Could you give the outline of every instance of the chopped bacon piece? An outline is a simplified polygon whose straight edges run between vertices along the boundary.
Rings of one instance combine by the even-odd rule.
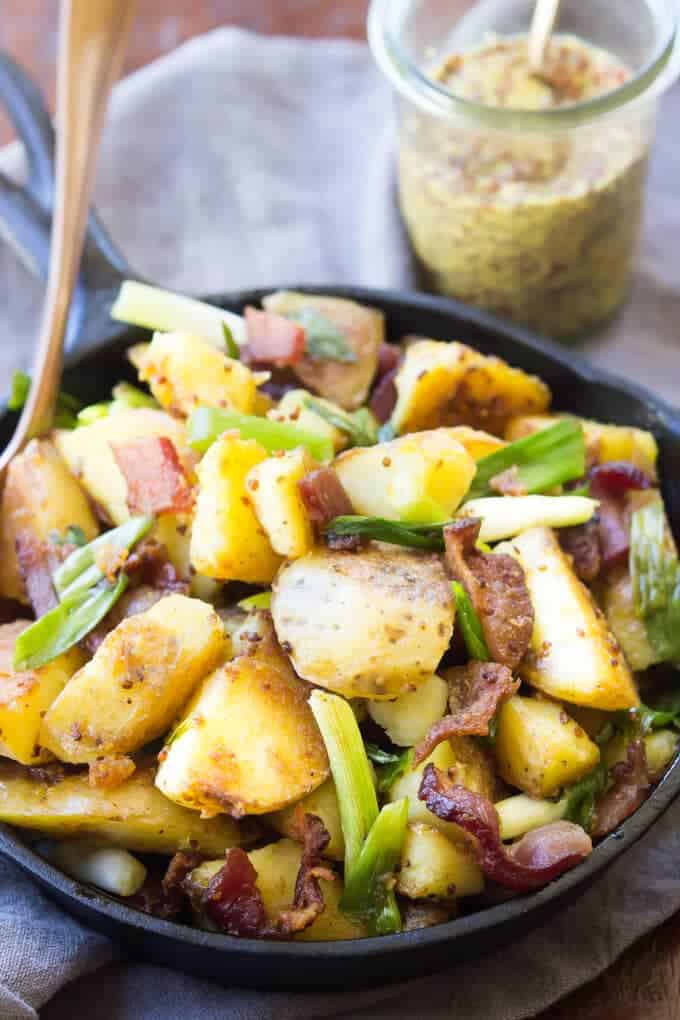
[[[456,522],[444,528],[446,561],[452,575],[463,584],[479,617],[492,660],[513,669],[517,666],[528,649],[533,629],[534,612],[522,567],[515,559],[507,555],[481,553],[475,546],[481,524],[480,519],[468,518]]]
[[[302,822],[303,850],[301,862],[296,881],[293,903],[291,908],[280,913],[276,926],[280,934],[289,935],[304,930],[324,911],[325,905],[322,891],[319,883],[321,879],[334,882],[335,876],[333,871],[323,864],[322,855],[330,840],[330,835],[320,819],[316,815],[305,814]]]
[[[614,830],[640,806],[646,797],[650,784],[644,741],[638,737],[628,745],[626,761],[617,763],[609,772],[613,783],[596,802],[592,836],[600,839]]]
[[[471,735],[488,735],[490,723],[500,704],[519,690],[520,682],[514,679],[510,670],[505,666],[491,662],[470,662],[466,666],[454,667],[447,674],[450,689],[449,702],[452,711],[433,725],[425,737],[415,749],[414,762],[418,764],[430,755],[437,745],[454,736]]]
[[[277,366],[294,365],[301,361],[305,353],[306,335],[304,328],[292,320],[272,312],[260,310],[249,306],[245,310],[245,317],[248,339],[246,355],[249,361],[261,365],[273,364]]]
[[[193,494],[185,471],[173,442],[166,436],[154,436],[110,443],[117,464],[126,481],[128,510],[134,514],[157,514],[165,512],[189,512],[193,506]]]
[[[426,803],[428,809],[443,820],[458,824],[475,838],[478,861],[484,875],[500,885],[519,891],[529,891],[542,887],[579,863],[590,854],[592,847],[591,839],[580,826],[567,822],[557,822],[535,829],[511,847],[504,846],[501,840],[497,813],[492,803],[484,797],[450,781],[443,772],[431,764],[426,767],[419,791],[419,798]]]
[[[297,484],[309,519],[315,525],[321,527],[327,524],[336,517],[353,514],[354,510],[347,494],[335,471],[329,467],[323,467],[308,474]]]
[[[89,763],[89,772],[88,777],[89,785],[94,788],[107,790],[114,789],[119,786],[135,772],[136,768],[135,762],[127,756],[119,757],[105,757]]]
[[[398,367],[402,357],[400,349],[395,345],[383,341],[378,351],[378,362],[376,374],[376,381],[378,381]]]
[[[381,423],[387,422],[391,416],[397,401],[398,395],[395,380],[399,368],[394,368],[380,378],[374,389],[369,402],[370,410]]]
[[[645,490],[651,488],[652,480],[645,472],[630,462],[622,461],[612,461],[594,466],[589,473],[591,492],[594,498],[600,498],[602,494],[608,495],[615,498],[624,496],[626,492],[633,490]]]
[[[180,915],[186,901],[185,880],[191,871],[203,862],[203,855],[195,851],[181,850],[173,856],[162,879],[157,874],[149,873],[146,880],[138,892],[126,902],[138,909],[153,916],[166,920],[174,920]]]
[[[58,601],[52,582],[52,571],[57,563],[49,544],[38,540],[30,530],[22,530],[16,536],[16,552],[20,572],[23,578],[30,603],[37,619],[43,616],[57,605]]]
[[[602,556],[599,533],[599,521],[595,518],[583,524],[560,529],[559,538],[562,549],[572,558],[574,571],[583,582],[591,582],[599,575],[602,564]]]
[[[202,901],[204,911],[220,930],[228,934],[247,937],[260,937],[266,934],[272,934],[272,927],[268,921],[262,895],[256,883],[257,873],[245,852],[239,847],[227,849],[225,863],[210,881]]]

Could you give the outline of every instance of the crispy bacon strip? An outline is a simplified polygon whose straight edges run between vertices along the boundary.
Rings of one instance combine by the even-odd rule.
[[[290,319],[269,311],[265,311],[249,306],[245,308],[245,319],[248,337],[247,360],[256,364],[281,366],[297,364],[304,357],[306,342],[306,335],[303,327]]]
[[[594,518],[583,524],[561,529],[558,534],[562,549],[572,558],[574,571],[581,580],[588,583],[596,579],[600,572],[602,564],[602,557],[599,522]]]
[[[499,663],[471,662],[464,666],[452,668],[448,673],[449,691],[449,703],[451,712],[433,725],[425,737],[415,749],[414,760],[416,765],[429,756],[438,744],[454,736],[469,735],[488,735],[490,723],[500,704],[519,689],[520,681],[514,679],[510,670]]]
[[[492,803],[486,798],[450,781],[443,772],[431,764],[426,767],[419,791],[419,797],[435,815],[443,820],[456,823],[475,837],[478,861],[485,876],[498,884],[517,891],[528,891],[542,887],[582,861],[592,850],[591,840],[581,827],[569,822],[556,822],[532,831],[511,847],[504,847],[500,837],[498,815]]]
[[[132,514],[157,514],[167,512],[189,512],[193,507],[193,494],[185,471],[173,442],[167,437],[150,436],[110,444],[117,464],[127,483],[127,505]]]
[[[644,741],[638,737],[628,745],[626,761],[617,763],[610,771],[610,776],[613,780],[613,784],[598,800],[595,806],[595,811],[592,834],[594,838],[601,838],[614,830],[642,804],[651,785],[646,758]]]
[[[24,581],[29,600],[36,617],[40,618],[56,606],[58,601],[52,582],[52,571],[58,559],[52,554],[50,545],[37,539],[31,531],[25,529],[18,533],[16,540],[16,552],[20,572]]]
[[[625,561],[628,556],[630,541],[630,522],[626,510],[625,497],[628,492],[644,490],[651,488],[652,481],[642,470],[627,462],[609,462],[593,467],[589,473],[591,495],[600,502],[597,514],[602,568],[606,569]]]
[[[330,835],[320,819],[316,815],[305,814],[302,822],[303,850],[301,862],[297,877],[293,902],[291,909],[281,912],[277,922],[277,929],[281,935],[290,935],[305,929],[324,911],[325,905],[319,880],[334,881],[335,877],[334,872],[322,863],[322,855],[330,840]]]
[[[246,853],[240,847],[226,850],[225,864],[213,877],[200,899],[200,906],[220,930],[228,934],[259,938],[285,938],[305,929],[323,912],[325,904],[319,883],[321,879],[332,881],[335,873],[322,864],[321,854],[328,844],[330,837],[319,817],[307,814],[303,822],[303,849],[301,862],[296,881],[293,903],[289,909],[282,911],[276,919],[270,920],[267,915],[262,895],[257,885],[257,873]]]
[[[513,669],[519,664],[529,646],[533,629],[534,613],[522,566],[508,555],[482,553],[475,547],[482,521],[473,517],[455,522],[444,529],[446,562],[453,577],[463,584],[479,617],[492,660]]]
[[[395,381],[401,357],[400,349],[391,344],[383,342],[378,350],[378,365],[372,394],[369,403],[369,407],[378,420],[382,423],[386,422],[391,416],[398,397]]]
[[[338,516],[353,514],[353,507],[346,492],[335,471],[329,467],[323,467],[306,475],[298,484],[299,490],[308,515],[313,524],[323,526]]]

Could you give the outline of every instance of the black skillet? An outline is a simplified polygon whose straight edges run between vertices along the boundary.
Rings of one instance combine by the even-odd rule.
[[[279,943],[229,937],[151,918],[96,890],[69,879],[33,852],[18,832],[0,825],[0,851],[29,873],[66,910],[122,943],[130,952],[145,959],[230,984],[311,989],[348,988],[422,974],[467,956],[484,954],[538,922],[576,896],[654,823],[680,791],[680,762],[676,759],[648,800],[631,818],[597,847],[587,861],[542,890],[432,928],[368,940],[330,943]],[[664,497],[677,535],[680,531],[680,414],[640,387],[603,372],[563,349],[459,303],[417,294],[408,295],[356,287],[322,287],[324,293],[351,297],[383,310],[391,339],[415,332],[444,340],[458,338],[485,352],[501,355],[514,365],[541,376],[552,387],[556,407],[582,415],[653,430],[659,442]],[[113,381],[130,376],[123,351],[143,336],[142,331],[123,327],[109,319],[109,308],[122,278],[134,275],[95,216],[90,217],[88,240],[68,331],[67,388],[87,400],[107,398]],[[0,54],[0,91],[26,147],[29,163],[28,185],[22,190],[0,176],[0,218],[27,260],[44,276],[47,262],[52,184],[52,129],[37,91],[14,64]],[[263,291],[211,295],[210,301],[238,313],[246,304],[258,304]],[[6,443],[14,426],[14,416],[5,411],[0,414],[0,443]]]

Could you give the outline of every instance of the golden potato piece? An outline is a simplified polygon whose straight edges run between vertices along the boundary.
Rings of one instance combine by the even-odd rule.
[[[246,488],[258,519],[268,536],[274,552],[289,559],[300,558],[314,546],[314,532],[297,484],[317,465],[302,447],[275,457],[269,457],[250,469],[246,479]]]
[[[277,635],[300,677],[347,697],[394,698],[419,686],[431,677],[447,648],[452,634],[454,610],[451,588],[439,557],[373,545],[355,554],[319,549],[282,567],[274,583],[271,610]]]
[[[656,465],[658,454],[657,442],[653,434],[649,431],[627,426],[604,424],[593,420],[566,415],[532,415],[513,418],[508,423],[505,430],[505,439],[511,442],[553,425],[560,419],[573,418],[583,426],[588,455],[591,461],[602,463],[613,461],[629,461],[647,473],[652,479],[656,479]]]
[[[581,705],[611,711],[630,708],[638,704],[639,700],[633,677],[620,647],[588,590],[576,576],[553,531],[535,527],[496,547],[496,551],[514,556],[522,565],[535,613],[534,629],[530,649],[518,669],[523,679],[551,697]]]
[[[185,424],[163,411],[147,408],[139,408],[120,412],[98,420],[89,425],[70,430],[62,430],[55,433],[56,446],[73,474],[80,481],[87,492],[104,510],[115,526],[129,519],[130,513],[127,503],[127,484],[113,454],[111,443],[151,437],[167,437],[172,441],[189,476],[193,476],[194,456],[187,446]]]
[[[296,880],[301,861],[301,847],[290,839],[284,839],[248,853],[249,858],[257,873],[257,886],[261,893],[268,917],[273,921],[281,911],[289,909],[293,900]],[[294,940],[311,941],[330,941],[363,937],[368,934],[361,922],[341,911],[339,903],[343,890],[343,883],[337,875],[334,882],[320,881],[325,908],[310,927],[295,935]],[[210,880],[223,865],[223,860],[205,861],[189,875],[190,881],[201,887],[207,886]]]
[[[580,780],[596,766],[600,757],[599,748],[588,736],[584,729],[569,716],[561,705],[554,702],[523,697],[515,695],[503,703],[499,709],[495,752],[500,774],[506,782],[535,797],[550,798],[561,789]]]
[[[55,837],[88,836],[140,853],[174,854],[179,849],[193,847],[206,855],[217,856],[230,846],[252,844],[257,834],[256,825],[250,821],[239,824],[224,816],[203,820],[197,813],[178,806],[167,799],[154,786],[154,767],[147,763],[141,763],[132,777],[112,790],[95,789],[89,785],[87,770],[66,776],[55,782],[47,782],[36,774],[8,762],[0,762],[0,821]]]
[[[81,528],[88,542],[97,536],[99,528],[85,493],[51,442],[43,439],[32,440],[22,452],[12,460],[8,468],[0,508],[0,596],[24,602],[28,601],[16,554],[16,544],[23,531],[32,541],[47,542],[53,532],[64,533],[69,526]]]
[[[505,440],[479,429],[474,429],[468,426],[463,425],[446,428],[449,436],[457,441],[463,446],[474,461],[478,461],[502,448],[507,444]]]
[[[332,778],[329,777],[323,784],[299,801],[271,815],[267,820],[277,832],[299,842],[303,842],[303,821],[305,813],[319,817],[331,837],[323,856],[340,861],[344,859],[345,848],[336,789]]]
[[[453,841],[438,829],[423,823],[413,823],[408,826],[402,850],[401,869],[397,878],[397,892],[411,899],[422,899],[429,898],[449,900],[480,894],[484,887],[484,879],[474,850],[469,841]]]
[[[91,762],[98,757],[129,753],[164,734],[197,685],[229,653],[230,645],[218,616],[211,606],[199,600],[175,594],[166,597],[145,612],[122,621],[105,639],[92,659],[72,678],[46,714],[40,735],[40,743],[64,762]]]
[[[201,405],[253,414],[256,400],[256,379],[248,367],[240,361],[228,357],[200,337],[180,332],[156,332],[151,343],[131,353],[141,381],[148,383],[155,398],[164,408],[177,414],[188,415],[197,407]]]
[[[247,476],[253,467],[267,459],[266,450],[253,440],[242,440],[237,432],[224,432],[209,449],[198,467],[199,483],[191,542],[191,563],[199,573],[221,580],[237,580],[257,584],[270,584],[281,561],[273,549],[267,534],[257,518],[246,484]]]
[[[299,679],[264,661],[242,655],[214,672],[200,688],[166,744],[155,783],[165,795],[178,803],[201,811],[204,816],[224,812],[235,816],[272,812],[302,798],[322,784],[330,772],[324,743],[307,702],[307,688]]]
[[[392,701],[371,701],[367,703],[368,713],[372,720],[384,729],[392,743],[402,747],[412,747],[418,744],[427,734],[432,726],[446,714],[448,707],[449,688],[447,682],[434,673],[414,691],[407,693]]]
[[[550,405],[550,391],[541,380],[508,365],[498,358],[485,356],[464,344],[453,342],[449,343],[426,339],[417,339],[407,347],[405,356],[395,379],[398,397],[391,420],[398,433],[414,432],[446,425],[464,425],[500,434],[508,419],[519,414],[540,413]]]
[[[377,369],[379,348],[384,339],[384,315],[379,311],[347,299],[311,295],[288,291],[280,291],[267,296],[262,303],[267,310],[284,316],[307,311],[317,312],[331,322],[343,336],[347,345],[357,358],[355,362],[316,359],[307,355],[294,368],[295,373],[307,388],[347,410],[353,410],[365,403]]]
[[[442,428],[409,435],[370,447],[354,448],[340,455],[334,462],[334,467],[356,513],[402,521],[424,523],[448,520],[464,498],[476,473],[475,463],[462,445],[450,435],[450,430]]]
[[[19,620],[0,626],[0,754],[27,765],[39,764],[51,758],[51,754],[39,745],[39,734],[45,712],[60,693],[68,680],[83,663],[86,657],[76,647],[37,669],[17,673],[13,666],[15,640],[30,625],[28,621]]]

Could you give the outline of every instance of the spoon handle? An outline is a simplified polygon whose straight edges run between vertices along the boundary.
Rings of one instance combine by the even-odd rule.
[[[528,48],[529,66],[532,73],[539,74],[543,72],[547,50],[559,10],[560,0],[537,0],[529,34]]]
[[[9,461],[31,437],[41,434],[50,427],[59,387],[63,356],[63,344],[70,304],[79,266],[93,185],[97,150],[110,90],[121,66],[127,36],[134,10],[134,0],[63,0],[60,21],[57,88],[56,192],[48,281],[38,343],[33,365],[31,390],[13,438],[0,459],[0,474],[4,471]]]

